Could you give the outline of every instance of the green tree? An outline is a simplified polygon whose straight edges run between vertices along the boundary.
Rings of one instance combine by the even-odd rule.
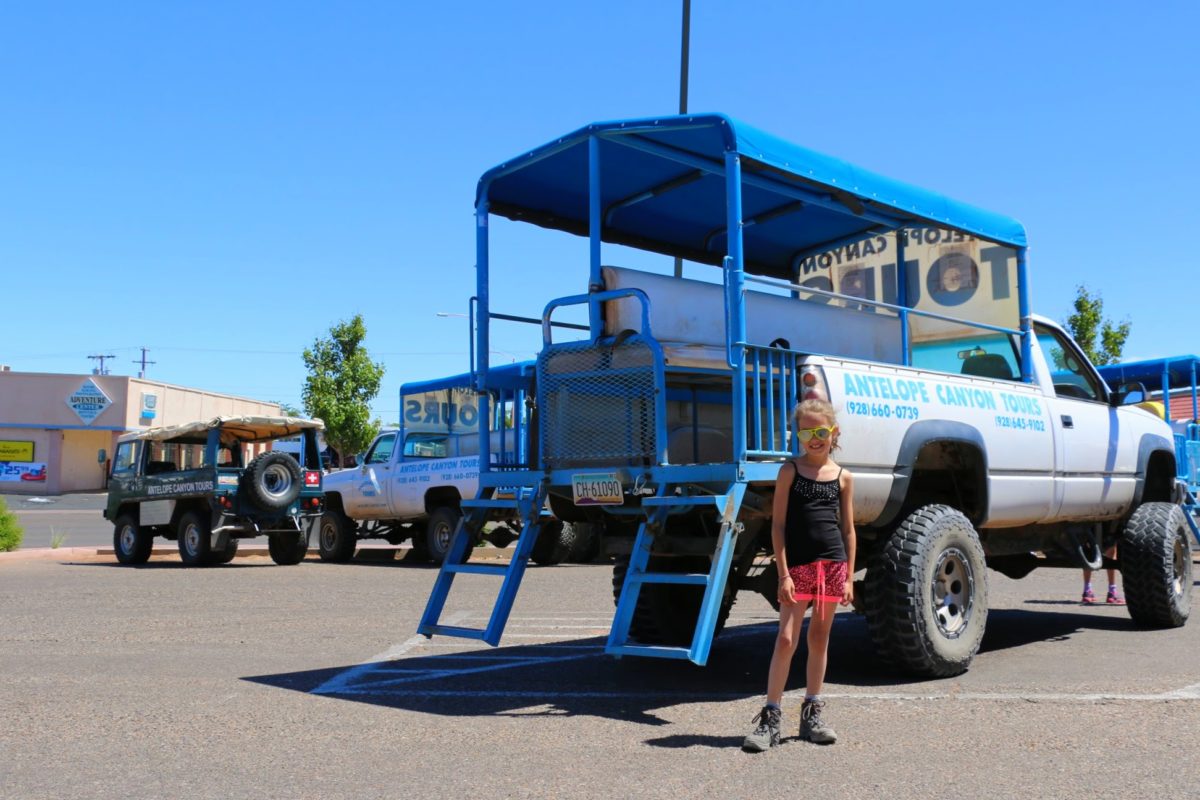
[[[1127,319],[1116,325],[1103,315],[1103,301],[1098,293],[1094,295],[1082,284],[1077,286],[1077,295],[1074,303],[1075,313],[1068,317],[1066,324],[1072,336],[1093,364],[1100,365],[1115,363],[1120,360],[1125,343],[1130,333],[1131,322]]]
[[[283,401],[270,401],[273,403],[278,405],[280,409],[280,413],[284,416],[293,417],[302,417],[306,415],[303,410]]]
[[[380,421],[371,419],[369,403],[379,392],[384,370],[382,363],[372,362],[363,344],[366,330],[361,314],[356,314],[350,321],[340,321],[331,327],[329,337],[316,339],[312,347],[304,350],[303,359],[309,373],[305,383],[302,399],[307,415],[324,420],[325,425],[324,439],[343,457],[364,450],[379,430]]]

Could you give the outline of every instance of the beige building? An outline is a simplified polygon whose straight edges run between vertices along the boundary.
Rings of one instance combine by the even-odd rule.
[[[68,491],[102,491],[117,437],[125,432],[208,419],[223,415],[280,415],[280,405],[125,376],[35,373],[0,371],[0,493],[57,494]]]

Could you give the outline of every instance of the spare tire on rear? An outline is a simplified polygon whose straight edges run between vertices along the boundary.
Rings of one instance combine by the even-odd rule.
[[[299,464],[290,454],[280,451],[269,451],[259,455],[250,462],[243,477],[243,490],[253,504],[263,510],[274,511],[286,508],[297,499],[302,488],[303,475]]]

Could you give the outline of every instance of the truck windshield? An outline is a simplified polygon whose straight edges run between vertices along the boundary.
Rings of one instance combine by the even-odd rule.
[[[366,458],[364,463],[369,464],[384,464],[390,462],[395,445],[396,438],[394,434],[390,434],[381,437],[371,449]]]

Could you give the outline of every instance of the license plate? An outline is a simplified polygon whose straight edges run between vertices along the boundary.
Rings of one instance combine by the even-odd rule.
[[[576,506],[606,505],[619,505],[623,504],[622,486],[615,473],[586,473],[572,476],[573,501]]]

